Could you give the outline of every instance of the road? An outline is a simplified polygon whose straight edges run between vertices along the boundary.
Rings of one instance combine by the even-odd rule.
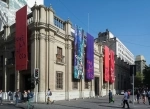
[[[66,101],[65,100],[61,101],[57,101],[53,104],[48,105],[43,103],[44,104],[34,104],[35,108],[33,109],[123,109],[121,108],[122,106],[121,107],[122,97],[124,96],[115,96],[114,99],[115,99],[115,103],[108,103],[108,97],[90,98],[92,99],[85,98],[87,99],[82,99]],[[13,105],[8,103],[4,103],[4,105],[2,106],[0,106],[0,109],[25,109],[26,105],[22,103],[19,103],[18,107],[13,106]],[[146,109],[150,108],[150,105],[148,105],[148,101],[145,105],[142,103],[142,99],[141,101],[140,99],[141,103],[139,104],[135,103],[135,109]],[[130,104],[131,109],[133,109],[132,104]]]

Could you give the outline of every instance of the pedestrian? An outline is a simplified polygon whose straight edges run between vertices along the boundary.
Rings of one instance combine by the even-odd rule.
[[[54,102],[54,100],[50,99],[50,96],[52,96],[52,93],[50,89],[48,89],[47,94],[47,103],[48,105],[50,101],[52,105]]]
[[[27,92],[28,91],[24,90],[23,97],[24,103],[28,102],[27,101]]]
[[[3,105],[2,103],[3,97],[2,90],[0,90],[0,104]]]
[[[125,108],[125,103],[128,107],[129,109],[130,107],[129,108],[128,98],[128,93],[125,89],[125,91],[123,99],[123,107],[121,108]]]
[[[113,102],[114,104],[113,96],[111,90],[109,90],[109,103]]]
[[[150,88],[148,92],[148,96],[149,106],[150,104]]]
[[[10,98],[8,98],[10,102],[11,100],[12,92],[10,90],[8,93],[8,97]]]
[[[15,93],[15,100],[16,98],[15,106],[19,105],[18,104],[19,98],[19,89],[17,89]]]
[[[34,108],[34,105],[31,105],[31,100],[33,97],[33,93],[29,90],[28,89],[27,98],[27,102],[28,100],[27,105],[27,109],[32,109]],[[30,108],[30,107],[31,107],[32,108]]]
[[[146,93],[144,89],[142,93],[143,104],[145,104],[146,100]]]
[[[137,94],[137,103],[139,104],[140,95],[140,91],[138,89]]]

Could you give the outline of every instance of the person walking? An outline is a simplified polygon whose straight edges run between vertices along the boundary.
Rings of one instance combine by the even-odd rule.
[[[24,98],[23,99],[25,104],[27,101],[27,91],[25,89],[23,95]]]
[[[150,104],[150,88],[148,92],[148,96],[149,106]]]
[[[123,107],[121,108],[125,108],[125,103],[128,107],[129,109],[130,107],[129,108],[128,97],[128,92],[125,90],[123,101]]]
[[[52,105],[54,103],[54,99],[53,102],[50,98],[51,95],[52,97],[52,93],[50,89],[48,89],[47,94],[47,103],[48,105],[50,101]]]
[[[113,96],[111,90],[109,90],[109,103],[113,102],[114,104]]]
[[[33,109],[34,107],[34,105],[31,105],[31,100],[33,97],[33,93],[29,90],[28,89],[27,98],[27,102],[28,100],[27,105],[27,109]]]
[[[145,104],[146,100],[146,93],[144,89],[142,93],[143,104]]]
[[[138,89],[137,94],[137,103],[139,104],[140,95],[140,91]]]
[[[3,98],[2,91],[1,89],[0,92],[0,105],[3,105],[2,102],[3,99],[1,98]]]
[[[15,100],[16,98],[15,106],[19,105],[18,104],[19,98],[19,89],[17,89],[15,93]]]

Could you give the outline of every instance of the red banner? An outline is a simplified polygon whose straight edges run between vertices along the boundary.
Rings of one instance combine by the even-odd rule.
[[[110,50],[110,64],[109,69],[110,67],[109,72],[110,70],[110,75],[109,79],[110,83],[114,83],[115,79],[114,73],[115,69],[114,62],[114,51],[112,50]]]
[[[104,78],[105,82],[109,82],[109,48],[106,46],[104,46]]]
[[[20,71],[23,70],[27,70],[28,57],[27,42],[27,6],[24,6],[24,7],[17,11],[16,14],[16,29],[15,44],[15,60],[16,70]]]

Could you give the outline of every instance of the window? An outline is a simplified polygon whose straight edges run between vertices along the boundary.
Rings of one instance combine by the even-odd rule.
[[[73,89],[78,89],[78,80],[73,80]]]
[[[14,58],[15,58],[15,52],[13,50],[11,53],[11,57]]]
[[[56,89],[63,89],[63,72],[61,72],[57,71],[56,74]]]
[[[57,48],[57,54],[62,55],[62,48],[58,47]]]
[[[85,89],[89,89],[89,85],[88,82],[90,81],[86,80],[85,81]]]
[[[62,48],[58,47],[57,48],[56,61],[59,62],[63,62],[64,60],[64,56],[62,56]]]

